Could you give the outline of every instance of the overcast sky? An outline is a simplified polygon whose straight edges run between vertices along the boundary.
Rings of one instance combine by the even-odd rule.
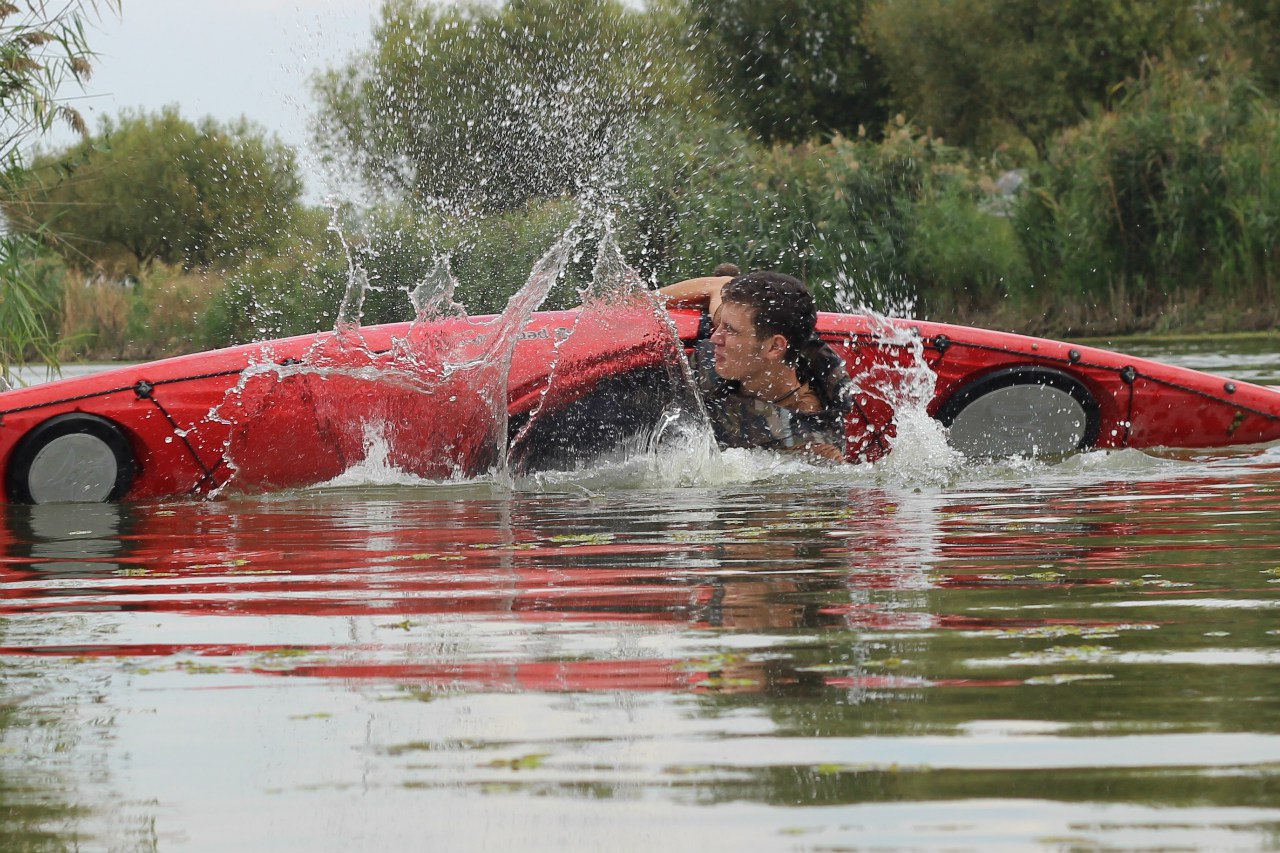
[[[298,150],[309,200],[315,201],[325,193],[324,180],[306,150],[308,116],[315,110],[308,81],[315,72],[340,64],[354,52],[367,47],[379,0],[123,0],[121,15],[105,11],[88,33],[90,46],[99,55],[86,91],[64,90],[96,131],[100,115],[114,116],[127,107],[154,111],[173,103],[185,118],[195,121],[207,116],[226,121],[245,115]],[[75,138],[66,132],[45,139],[43,145],[63,145]]]

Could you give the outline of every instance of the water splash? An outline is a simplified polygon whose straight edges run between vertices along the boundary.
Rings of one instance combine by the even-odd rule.
[[[697,448],[704,457],[716,452],[673,322],[635,270],[627,264],[606,220],[590,228],[576,221],[544,255],[499,316],[471,318],[454,298],[458,284],[446,256],[438,258],[432,270],[409,294],[417,318],[387,339],[386,327],[360,328],[360,304],[369,279],[355,262],[334,334],[321,336],[300,359],[280,359],[269,344],[209,417],[231,428],[221,454],[236,489],[261,490],[328,482],[364,469],[377,484],[385,477],[432,480],[480,477],[511,485],[513,468],[523,472],[552,466],[571,467],[594,457],[655,459],[672,443]],[[594,240],[597,258],[590,281],[580,291],[581,309],[562,315],[543,315],[531,326],[534,314],[562,278],[566,267]],[[304,444],[326,449],[316,459],[296,460],[292,436],[311,431]],[[523,345],[522,363],[512,369],[518,345]],[[282,455],[292,461],[273,464]]]
[[[348,277],[343,297],[338,309],[335,327],[335,336],[344,339],[355,337],[358,333],[362,317],[365,298],[370,286],[367,274],[364,269],[355,262],[351,248],[341,230],[335,223],[331,223],[329,230],[337,234],[341,242],[347,262]]]
[[[856,313],[879,317],[914,318],[916,313],[917,297],[914,288],[899,276],[895,276],[888,281],[876,281],[863,284],[850,278],[843,270],[830,282],[819,285],[831,291],[837,310],[846,313]],[[862,249],[866,252],[871,251],[863,244]]]
[[[871,344],[866,345],[872,352],[867,364],[853,366],[851,378],[856,388],[855,399],[872,399],[890,412],[891,422],[880,435],[889,452],[885,455],[874,454],[878,476],[889,481],[910,484],[940,484],[948,482],[966,465],[965,457],[948,444],[947,429],[929,414],[928,407],[934,398],[938,377],[925,358],[924,340],[917,328],[908,321],[884,316],[861,303],[857,312],[867,318]]]
[[[711,431],[672,319],[635,270],[627,264],[606,218],[602,224],[591,280],[579,292],[581,304],[566,335],[554,343],[547,380],[513,438],[509,458],[512,467],[525,470],[553,464],[559,467],[579,468],[605,451],[612,459],[620,452],[635,454],[648,452],[661,443],[663,436],[682,432],[701,432],[710,441]],[[621,343],[615,354],[631,367],[601,378],[600,386],[578,400],[568,416],[579,421],[584,430],[602,429],[610,435],[604,442],[575,441],[544,419],[548,400],[564,398],[564,390],[578,383],[577,371],[601,354],[595,351],[601,341]],[[597,345],[585,351],[575,345],[584,337]],[[573,454],[556,452],[558,442]]]
[[[223,484],[253,491],[323,483],[367,462],[371,452],[383,453],[386,465],[424,480],[479,476],[505,479],[508,381],[512,356],[521,331],[560,277],[582,235],[576,226],[565,233],[544,255],[501,316],[470,319],[452,297],[456,283],[446,259],[440,259],[411,296],[419,317],[398,336],[359,326],[360,306],[369,281],[359,265],[352,262],[347,290],[333,334],[320,336],[300,359],[280,359],[269,344],[207,418],[230,426],[230,435],[220,454],[231,474]],[[292,436],[302,433],[307,446],[324,449],[316,458],[297,460]],[[372,429],[381,443],[366,439]]]
[[[305,410],[320,435],[317,443],[337,448],[332,459],[298,475],[315,483],[366,475],[372,484],[481,477],[513,488],[618,488],[867,479],[904,484],[942,484],[955,477],[965,460],[947,445],[945,429],[926,413],[937,379],[925,360],[922,338],[907,324],[870,313],[875,335],[887,351],[906,353],[854,378],[858,393],[884,402],[893,411],[892,452],[874,466],[846,466],[840,469],[767,453],[721,453],[716,445],[672,319],[622,253],[606,216],[581,217],[547,250],[499,316],[472,319],[455,299],[459,283],[444,255],[409,294],[416,319],[381,348],[373,346],[359,323],[359,306],[369,279],[355,262],[334,335],[321,337],[299,362],[278,361],[268,347],[213,416],[232,426],[232,438],[223,455],[231,469],[241,469],[236,460],[253,460],[255,468],[282,444],[262,437],[273,428],[286,435],[297,427],[275,413]],[[590,279],[577,293],[582,307],[566,315],[544,315],[533,329],[530,321],[572,263],[594,242],[595,260]],[[525,357],[513,381],[513,358],[523,341]],[[268,479],[238,484],[250,488],[286,486]]]
[[[910,357],[908,363],[902,368],[892,389],[882,388],[877,392],[887,397],[894,411],[895,437],[890,441],[891,451],[880,463],[881,474],[897,482],[942,484],[953,478],[966,463],[964,456],[948,443],[946,427],[928,414],[927,408],[934,396],[938,376],[925,361],[923,337],[914,329],[874,313],[868,313],[879,338],[884,343],[903,347]]]
[[[392,442],[388,439],[385,424],[365,424],[363,428],[365,455],[363,459],[329,481],[316,485],[319,490],[352,486],[412,486],[439,485],[441,480],[458,481],[465,479],[464,472],[456,468],[449,476],[439,479],[427,479],[405,470],[393,461]]]
[[[466,308],[455,300],[458,282],[452,271],[451,255],[443,254],[437,258],[435,265],[429,274],[416,285],[409,293],[409,300],[414,309],[415,322],[419,324],[447,318],[460,318],[466,315]]]

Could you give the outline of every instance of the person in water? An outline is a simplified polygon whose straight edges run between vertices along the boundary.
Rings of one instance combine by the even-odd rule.
[[[845,446],[844,416],[852,409],[853,387],[839,355],[816,338],[816,306],[813,296],[799,279],[778,272],[762,271],[742,275],[701,277],[680,282],[658,290],[668,307],[702,307],[713,321],[710,338],[699,342],[689,358],[720,446],[792,451],[834,461],[844,461]]]

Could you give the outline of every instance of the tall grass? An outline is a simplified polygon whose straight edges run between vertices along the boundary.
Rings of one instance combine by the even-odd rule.
[[[187,272],[178,267],[154,263],[140,277],[112,278],[101,276],[88,277],[73,271],[66,271],[63,276],[61,323],[62,359],[133,360],[151,359],[199,350],[210,343],[204,329],[205,313],[224,285],[219,277],[204,271]]]
[[[1280,177],[1275,168],[1280,147],[1280,112],[1252,83],[1247,73],[1227,62],[1200,72],[1164,62],[1152,63],[1115,110],[1102,113],[1060,137],[1035,177],[1039,188],[1025,202],[1019,216],[1030,261],[1061,304],[1076,303],[1079,318],[1123,330],[1156,328],[1170,323],[1170,312],[1180,308],[1179,324],[1216,325],[1215,305],[1250,311],[1245,324],[1266,323],[1276,313],[1280,234]]]
[[[49,260],[47,252],[36,241],[23,236],[0,233],[0,391],[8,387],[11,368],[33,361],[41,362],[51,367],[56,365],[58,314],[58,296],[61,286],[59,265]]]

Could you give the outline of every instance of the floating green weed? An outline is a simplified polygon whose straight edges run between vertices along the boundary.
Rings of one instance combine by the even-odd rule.
[[[303,647],[282,647],[266,651],[257,656],[256,663],[257,668],[266,670],[287,671],[293,666],[293,662],[300,658],[308,658],[312,663],[319,660],[315,655],[314,650]]]
[[[721,534],[716,531],[699,530],[695,531],[676,530],[669,533],[669,537],[673,542],[702,544],[717,543],[721,538]]]
[[[748,655],[741,653],[720,653],[703,658],[689,660],[676,663],[674,668],[679,671],[717,671],[729,667],[742,664],[749,660]]]
[[[1015,659],[1026,660],[1039,660],[1044,659],[1068,662],[1079,661],[1091,661],[1116,655],[1115,651],[1108,647],[1100,645],[1083,645],[1079,646],[1056,646],[1037,652],[1016,652],[1010,656]]]
[[[1195,585],[1190,582],[1177,582],[1154,576],[1145,576],[1138,579],[1129,580],[1119,579],[1112,581],[1110,585],[1119,586],[1153,587],[1164,589],[1189,588]]]
[[[161,572],[143,567],[125,567],[113,571],[113,574],[120,577],[133,578],[168,578],[177,577],[179,573],[173,572]]]
[[[1083,681],[1099,681],[1112,679],[1113,675],[1098,673],[1083,673],[1079,674],[1055,674],[1035,676],[1026,679],[1024,683],[1028,685],[1060,685]]]
[[[226,671],[224,667],[217,665],[191,661],[179,661],[173,666],[176,670],[186,672],[192,674],[220,674]]]
[[[980,581],[1011,582],[1032,580],[1042,582],[1051,583],[1059,581],[1066,577],[1065,573],[1052,570],[1040,571],[1042,572],[1024,573],[985,573],[978,576]]]
[[[247,565],[251,562],[248,559],[241,558],[214,563],[192,565],[188,569],[195,570],[222,569],[232,569]]]
[[[917,772],[929,772],[933,769],[927,765],[901,765],[895,762],[887,763],[838,763],[829,762],[816,765],[812,768],[814,772],[820,775],[835,775],[847,773],[900,773],[904,771]]]
[[[868,660],[863,663],[863,667],[872,668],[897,669],[910,662],[910,661],[896,657],[888,657],[890,658]]]
[[[400,688],[403,695],[392,698],[404,701],[410,700],[421,702],[431,702],[439,698],[439,694],[425,688],[406,686]]]
[[[1040,638],[1055,639],[1074,637],[1094,639],[1115,638],[1123,631],[1146,630],[1158,629],[1158,625],[1151,623],[1123,623],[1110,625],[1077,625],[1063,624],[1043,625],[1014,628],[1003,628],[972,632],[976,635],[993,637],[1001,639],[1036,639]]]
[[[293,658],[307,656],[311,654],[312,650],[306,647],[290,646],[286,646],[269,650],[262,653],[261,658],[266,659]]]
[[[437,745],[430,742],[420,741],[412,741],[407,743],[399,744],[388,747],[382,751],[387,755],[396,757],[408,754],[420,752],[429,752],[436,749]]]
[[[552,535],[549,541],[559,544],[563,547],[570,547],[582,545],[602,545],[612,543],[616,538],[613,533],[600,533]]]
[[[496,759],[480,766],[487,768],[497,768],[510,769],[515,771],[539,769],[550,753],[532,753],[520,757],[509,759]]]
[[[718,690],[720,689],[754,687],[758,686],[762,683],[757,679],[746,677],[710,677],[700,682],[698,686],[708,689]]]
[[[518,790],[518,786],[512,783],[506,782],[489,782],[480,787],[481,793],[494,795],[509,794]]]

